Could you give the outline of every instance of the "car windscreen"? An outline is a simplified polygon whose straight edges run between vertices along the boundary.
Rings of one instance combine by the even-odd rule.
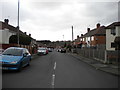
[[[47,50],[44,48],[39,48],[39,50]]]
[[[3,54],[3,55],[7,55],[18,56],[22,56],[22,54],[23,50],[19,49],[8,49],[4,51]]]

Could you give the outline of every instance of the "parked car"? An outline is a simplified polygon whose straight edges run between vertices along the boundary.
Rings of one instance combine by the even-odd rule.
[[[40,55],[44,55],[48,54],[48,49],[47,48],[39,47],[37,51],[37,54]]]
[[[4,51],[0,57],[1,58],[0,61],[0,68],[3,70],[14,70],[21,71],[23,67],[28,66],[26,65],[30,65],[31,55],[27,49],[25,48],[13,47],[9,47],[11,48],[8,48]]]
[[[60,50],[61,53],[66,53],[66,49],[65,48],[61,48],[61,52]]]
[[[51,52],[52,52],[52,48],[48,48],[48,51]]]
[[[0,53],[1,55],[4,51],[4,49],[0,48]]]
[[[61,52],[61,48],[60,48],[56,50],[59,52]]]

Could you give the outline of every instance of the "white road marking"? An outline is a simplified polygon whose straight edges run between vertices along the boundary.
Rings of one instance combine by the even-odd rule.
[[[56,65],[56,61],[54,64],[54,69],[52,77],[52,82],[51,83],[53,89],[55,85],[55,73]]]
[[[56,68],[56,61],[54,64],[54,71]]]
[[[56,85],[55,84],[55,74],[53,74],[52,77],[52,86]]]

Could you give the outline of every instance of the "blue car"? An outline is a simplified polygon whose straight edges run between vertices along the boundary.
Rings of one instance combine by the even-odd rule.
[[[25,48],[13,47],[9,47],[11,48],[8,48],[4,51],[0,57],[0,69],[5,70],[14,70],[21,71],[24,66],[30,65],[31,55],[27,49]]]

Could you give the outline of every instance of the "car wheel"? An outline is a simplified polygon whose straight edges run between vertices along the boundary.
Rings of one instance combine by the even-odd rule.
[[[19,72],[22,71],[22,64],[23,66],[22,62],[21,62],[19,67],[17,71]]]
[[[26,66],[30,66],[30,64],[31,58],[28,62],[28,65]]]
[[[31,57],[30,60],[31,62]]]

